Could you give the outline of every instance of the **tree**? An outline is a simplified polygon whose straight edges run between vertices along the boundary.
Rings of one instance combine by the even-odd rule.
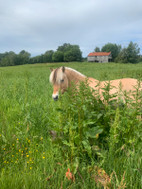
[[[117,58],[117,62],[130,63],[137,63],[139,61],[139,57],[140,49],[137,44],[137,43],[130,42],[127,48],[123,48],[121,52],[120,53]]]
[[[60,51],[64,53],[68,51],[72,48],[72,45],[68,43],[64,43],[63,45],[58,47],[57,50],[58,51]]]
[[[9,53],[5,52],[7,53],[0,53],[0,61]]]
[[[29,53],[24,50],[22,50],[17,56],[16,66],[17,65],[28,64],[30,60],[30,55],[31,57],[30,53]]]
[[[101,50],[103,52],[111,52],[112,56],[112,61],[115,61],[116,56],[117,57],[121,50],[121,45],[111,44],[113,43],[109,43],[105,45],[104,45]]]
[[[43,55],[40,55],[30,58],[30,62],[31,64],[38,63],[42,63],[43,61]]]
[[[56,62],[63,62],[64,55],[63,52],[59,51],[55,51],[57,52],[54,52],[53,57],[53,61]]]
[[[123,48],[115,60],[117,62],[124,63],[128,63],[128,59],[127,50],[126,48]]]
[[[12,51],[8,52],[6,52],[3,56],[2,60],[1,58],[0,66],[11,66],[15,65],[16,59],[16,54]]]
[[[133,63],[137,63],[139,58],[140,49],[137,44],[138,43],[134,43],[131,41],[128,46],[127,49],[128,62]]]
[[[100,52],[100,48],[98,47],[97,47],[93,50],[96,52]]]
[[[81,61],[82,59],[82,54],[79,48],[79,46],[75,45],[73,46],[72,47],[69,51],[68,51],[64,53],[64,61],[68,62],[77,61]]]
[[[44,55],[43,53],[43,62],[53,62],[52,58],[54,51],[52,50],[48,50],[50,51],[46,51]]]
[[[64,57],[64,61],[68,62],[75,61],[81,61],[82,59],[82,53],[78,45],[72,45],[68,43],[64,43],[63,45],[58,47],[57,51],[58,51],[62,52]]]

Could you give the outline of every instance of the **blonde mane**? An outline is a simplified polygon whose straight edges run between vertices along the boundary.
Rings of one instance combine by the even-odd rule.
[[[83,80],[88,77],[86,77],[86,76],[79,72],[73,69],[68,67],[64,67],[65,71],[66,75],[67,74],[69,80],[71,78],[73,80],[77,80],[75,79],[81,80],[79,79]],[[61,68],[57,68],[55,69],[51,72],[49,80],[50,80],[50,83],[55,84],[55,83],[59,83],[59,80],[61,80],[63,76],[63,71],[62,73]]]

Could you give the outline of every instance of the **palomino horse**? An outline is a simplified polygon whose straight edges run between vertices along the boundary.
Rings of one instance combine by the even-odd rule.
[[[51,83],[53,86],[53,92],[52,97],[54,100],[58,100],[59,95],[59,91],[61,91],[61,93],[63,93],[68,89],[66,88],[70,87],[72,82],[76,85],[77,85],[81,82],[83,82],[87,81],[88,85],[92,88],[99,91],[101,98],[103,99],[102,95],[103,89],[106,85],[107,81],[101,81],[101,82],[93,78],[89,78],[77,71],[71,68],[67,67],[59,67],[61,68],[51,69],[50,79],[49,77]],[[110,84],[112,87],[109,92],[110,94],[111,95],[119,92],[120,85],[121,83],[121,90],[124,91],[129,92],[133,92],[135,89],[136,91],[135,87],[137,84],[138,83],[136,79],[128,78],[124,78],[122,79],[112,80],[111,79]],[[141,82],[139,90],[141,90],[142,88],[142,84]],[[99,82],[99,86],[98,84]]]

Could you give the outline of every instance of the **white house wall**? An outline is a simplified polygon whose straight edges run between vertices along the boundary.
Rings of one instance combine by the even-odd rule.
[[[98,62],[103,63],[108,62],[108,56],[88,56],[88,62]]]

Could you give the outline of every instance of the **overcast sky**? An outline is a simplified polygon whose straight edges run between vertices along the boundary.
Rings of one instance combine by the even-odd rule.
[[[8,51],[13,51],[17,53],[24,49],[32,54],[32,56],[39,55],[48,50],[55,50],[64,43],[76,44],[79,45],[84,57],[88,55],[88,53],[94,51],[96,46],[101,47],[109,42],[113,43],[120,44],[124,47],[128,45],[130,41],[136,42],[141,49],[142,54],[142,0],[0,0],[0,53]]]

